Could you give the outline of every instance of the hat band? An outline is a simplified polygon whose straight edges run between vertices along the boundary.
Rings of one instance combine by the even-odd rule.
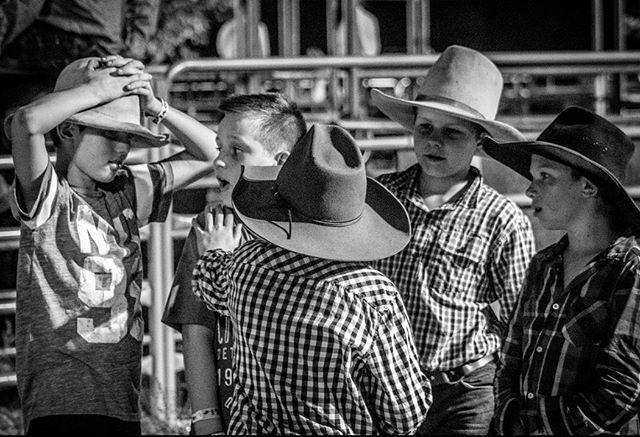
[[[274,196],[281,205],[287,210],[288,226],[288,230],[283,229],[287,235],[287,240],[290,240],[292,236],[292,225],[293,223],[292,212],[295,211],[296,215],[302,218],[302,222],[315,224],[320,226],[333,227],[343,227],[351,225],[355,223],[361,219],[364,213],[364,209],[355,218],[344,221],[333,221],[316,219],[305,214],[297,210],[292,209],[289,202],[280,195],[276,188],[273,192]],[[282,227],[270,220],[267,221],[279,227]]]
[[[473,114],[476,118],[486,119],[485,116],[475,109],[459,101],[440,96],[422,95],[418,95],[415,101],[427,101],[449,105]]]

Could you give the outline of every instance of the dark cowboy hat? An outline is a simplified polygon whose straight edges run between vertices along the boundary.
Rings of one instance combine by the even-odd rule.
[[[141,110],[139,97],[135,95],[121,97],[70,116],[66,121],[79,125],[116,132],[121,132],[132,134],[137,141],[130,142],[133,147],[160,147],[169,143],[169,136],[164,134],[155,134],[142,125],[142,121],[144,117]],[[75,60],[64,68],[57,78],[54,91],[61,91],[76,87],[86,82],[88,73],[103,67],[100,58],[93,57]],[[4,127],[7,137],[11,139],[10,127],[13,114],[6,118]]]
[[[281,167],[243,167],[243,173],[232,194],[233,205],[240,220],[252,231],[269,242],[295,252],[320,258],[343,261],[366,261],[384,258],[395,254],[405,247],[410,237],[410,222],[406,211],[398,199],[378,182],[366,176],[364,164],[359,150],[353,138],[343,129],[337,126],[313,125],[294,147],[289,157]]]
[[[522,141],[524,137],[518,130],[507,124],[495,120],[503,88],[503,78],[501,72],[491,60],[479,52],[466,47],[454,45],[448,47],[438,58],[432,67],[428,70],[415,99],[407,100],[387,95],[376,89],[371,91],[372,102],[388,117],[413,131],[417,108],[426,108],[431,112],[453,116],[480,125],[492,136],[501,141]]]
[[[535,141],[499,143],[490,138],[483,139],[481,146],[488,155],[509,167],[531,181],[532,177],[529,171],[532,154],[536,154],[572,167],[597,185],[604,198],[618,209],[619,213],[624,214],[635,230],[640,229],[640,209],[624,188],[625,173],[635,148],[633,141],[618,128],[607,120],[581,107],[569,107],[559,114]]]

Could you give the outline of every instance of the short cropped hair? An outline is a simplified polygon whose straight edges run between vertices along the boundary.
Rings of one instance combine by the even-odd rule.
[[[219,110],[226,114],[230,113],[239,114],[252,118],[260,124],[260,131],[258,138],[264,146],[267,151],[274,154],[280,151],[290,151],[306,132],[306,123],[297,105],[286,98],[282,93],[262,93],[258,94],[235,95],[224,100],[219,106]]]

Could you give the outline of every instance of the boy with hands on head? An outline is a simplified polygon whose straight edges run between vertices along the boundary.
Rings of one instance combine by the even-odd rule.
[[[212,147],[213,135],[209,129],[155,97],[150,82],[152,78],[138,61],[117,56],[75,60],[60,73],[53,92],[19,109],[4,122],[11,140],[16,176],[13,188],[13,210],[21,225],[17,288],[16,321],[17,376],[26,432],[30,434],[46,433],[140,434],[139,395],[143,332],[143,322],[140,298],[143,274],[139,227],[151,222],[164,220],[171,202],[172,192],[209,173],[217,151]],[[160,162],[135,165],[124,164],[131,147],[158,147],[168,143],[168,136],[154,134],[139,123],[143,113],[167,125],[186,149]],[[53,129],[57,130],[55,166],[50,162],[45,145],[45,134]]]

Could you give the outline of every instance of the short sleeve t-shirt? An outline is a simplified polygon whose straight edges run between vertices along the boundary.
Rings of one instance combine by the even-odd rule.
[[[214,347],[218,377],[218,401],[225,424],[228,424],[230,403],[233,396],[234,386],[232,363],[232,356],[233,334],[230,321],[228,317],[217,313],[207,308],[203,301],[194,294],[191,286],[192,272],[198,258],[194,231],[191,230],[185,241],[169,296],[163,312],[162,322],[181,332],[182,326],[188,324],[202,325],[210,329],[214,334]]]
[[[33,418],[47,415],[70,414],[90,414],[105,415],[127,421],[139,421],[139,391],[143,333],[143,319],[140,298],[143,275],[139,227],[153,221],[164,220],[170,206],[173,179],[170,168],[161,163],[125,167],[112,182],[91,192],[73,187],[55,172],[49,163],[36,202],[30,211],[23,211],[15,185],[13,189],[13,212],[21,223],[17,286],[16,329],[17,378],[26,429]]]

